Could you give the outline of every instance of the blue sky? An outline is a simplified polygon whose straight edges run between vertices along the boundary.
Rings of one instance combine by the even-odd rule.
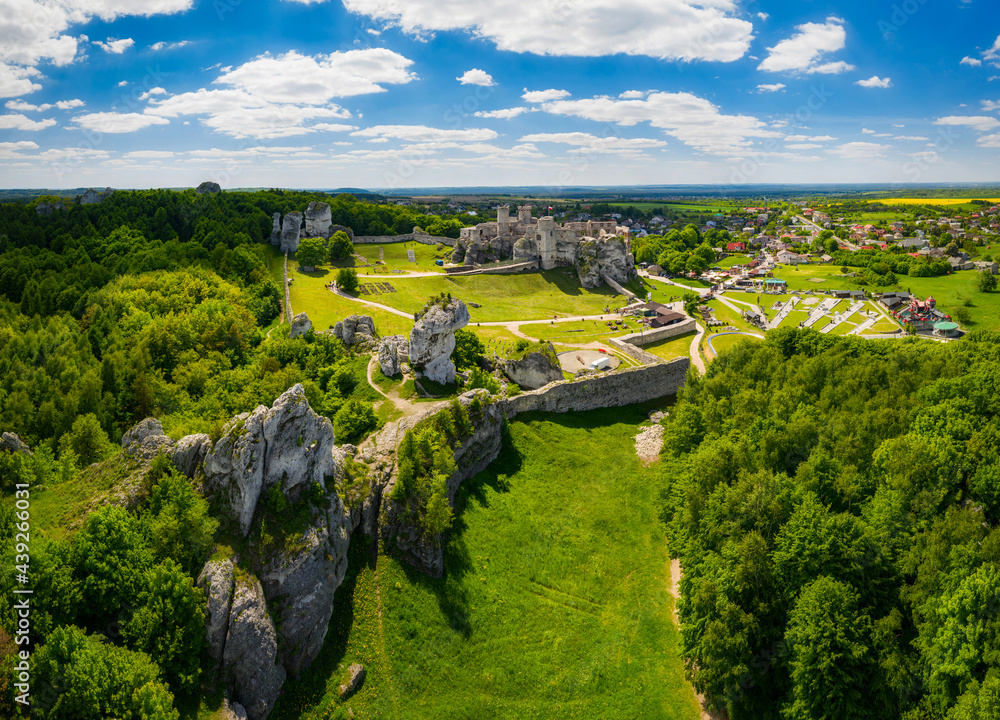
[[[1000,182],[1000,17],[992,0],[817,1],[657,0],[284,0],[0,0],[0,187],[189,186],[210,179],[226,187],[401,187],[481,185],[608,185],[612,184],[870,182]]]

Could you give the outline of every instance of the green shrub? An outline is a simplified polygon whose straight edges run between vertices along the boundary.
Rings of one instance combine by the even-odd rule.
[[[377,427],[377,420],[372,403],[360,400],[353,399],[346,402],[336,414],[333,420],[334,432],[341,442],[359,439]]]

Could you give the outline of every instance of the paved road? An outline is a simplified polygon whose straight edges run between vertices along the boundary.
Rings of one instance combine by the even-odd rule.
[[[641,276],[649,280],[671,285],[675,286],[687,291],[694,292],[702,296],[710,294],[711,290],[707,288],[700,288],[683,285],[672,280],[658,276],[653,276],[646,274],[640,273]]]

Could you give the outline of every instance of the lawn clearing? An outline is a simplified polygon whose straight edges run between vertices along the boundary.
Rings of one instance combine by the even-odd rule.
[[[375,568],[367,538],[354,536],[348,574],[335,599],[333,620],[321,655],[300,680],[289,680],[272,716],[276,720],[319,720],[350,708],[358,719],[429,720],[444,718],[631,718],[696,719],[700,713],[683,673],[669,592],[669,556],[656,508],[656,469],[645,469],[635,455],[632,439],[651,405],[560,415],[523,415],[511,425],[499,459],[488,469],[462,485],[456,499],[456,523],[447,541],[444,578],[434,580],[382,555]],[[354,697],[342,703],[334,695],[345,668],[356,661],[365,664],[368,678]]]
[[[710,337],[711,343],[709,347],[714,350],[718,356],[743,342],[761,342],[761,339],[753,336],[737,334],[730,334],[728,335],[715,335]]]
[[[643,346],[641,349],[665,360],[671,360],[682,357],[688,357],[690,352],[690,347],[696,332],[690,332],[682,335]]]
[[[608,326],[607,321],[591,320],[557,323],[537,323],[523,324],[519,326],[520,332],[533,338],[566,344],[577,345],[586,344],[598,340],[603,341],[611,337],[627,334],[631,331],[637,333],[641,331],[644,326],[632,319],[624,319],[621,325]]]

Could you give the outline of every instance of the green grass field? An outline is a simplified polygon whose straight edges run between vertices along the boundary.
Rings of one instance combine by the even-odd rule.
[[[744,342],[750,342],[754,343],[761,342],[759,338],[751,336],[732,334],[734,335],[711,336],[711,348],[720,355],[724,352]]]
[[[713,310],[713,315],[719,320],[741,330],[758,331],[749,323],[744,320],[741,315],[719,301],[719,300],[715,299],[707,302],[707,306]],[[733,299],[728,294],[726,299]]]
[[[386,274],[394,268],[408,272],[444,272],[443,268],[435,264],[435,260],[440,259],[450,263],[452,248],[446,245],[440,252],[435,246],[414,242],[377,245],[361,244],[355,245],[355,252],[364,257],[374,266],[379,257],[379,247],[383,250],[385,265],[377,268],[361,265],[353,258],[335,263],[331,267],[356,267],[361,275],[368,273]],[[413,249],[417,263],[409,262],[407,251]]]
[[[929,278],[919,278],[903,277],[899,278],[900,285],[897,289],[906,290],[921,297],[933,296],[937,302],[937,307],[945,313],[953,316],[960,307],[966,307],[973,320],[966,329],[1000,330],[1000,292],[983,293],[976,290],[976,281],[977,273],[973,271],[959,271],[951,275]],[[971,304],[963,305],[967,300]]]
[[[642,349],[665,360],[672,360],[681,357],[689,357],[691,343],[696,333],[690,332],[683,335],[661,341],[643,346]]]
[[[558,323],[534,323],[521,325],[519,329],[523,334],[536,338],[564,344],[581,345],[596,341],[605,341],[610,337],[628,334],[630,330],[639,333],[643,325],[631,319],[624,319],[622,325],[616,325],[612,330],[604,321],[592,320]]]
[[[490,468],[463,484],[456,497],[457,517],[446,548],[444,578],[433,580],[381,554],[375,566],[369,546],[359,534],[352,543],[350,570],[335,599],[334,616],[322,654],[299,681],[289,680],[271,717],[275,720],[308,720],[337,717],[349,707],[356,718],[393,720],[455,718],[631,718],[696,719],[699,714],[692,691],[685,682],[669,595],[669,556],[655,506],[658,470],[640,465],[631,440],[652,405],[560,415],[524,415],[512,423],[500,457]],[[354,662],[364,663],[368,675],[358,694],[342,703],[334,696],[345,667]]]

